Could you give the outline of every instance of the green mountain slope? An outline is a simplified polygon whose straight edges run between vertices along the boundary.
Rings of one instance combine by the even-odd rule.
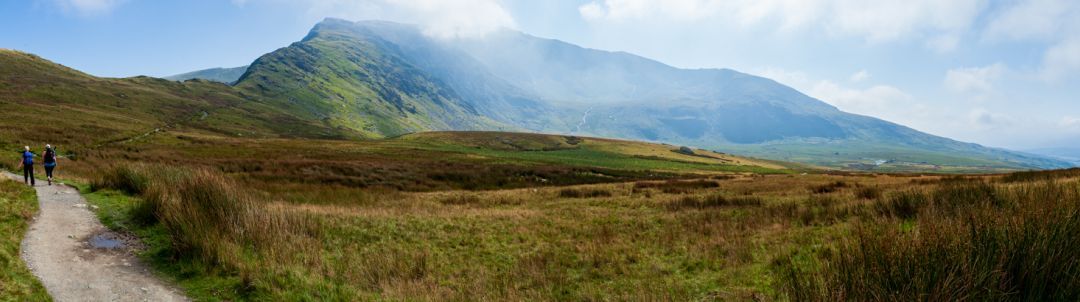
[[[439,130],[518,129],[498,122],[485,116],[442,81],[412,64],[397,46],[383,39],[330,22],[318,24],[302,41],[262,56],[254,62],[236,84],[239,89],[261,96],[283,108],[312,120],[319,120],[334,126],[358,131],[370,137],[394,136],[418,131]]]
[[[228,84],[236,82],[244,73],[247,70],[248,66],[239,66],[241,67],[225,68],[213,68],[195,71],[171,76],[164,77],[165,79],[177,81],[184,81],[192,79],[200,79]]]

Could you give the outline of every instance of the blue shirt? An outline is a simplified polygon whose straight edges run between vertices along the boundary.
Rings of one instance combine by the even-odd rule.
[[[33,153],[29,151],[25,151],[23,154],[23,164],[26,165],[33,165],[33,159],[34,155]]]

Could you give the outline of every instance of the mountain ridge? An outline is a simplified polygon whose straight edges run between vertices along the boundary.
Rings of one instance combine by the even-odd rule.
[[[838,167],[900,171],[934,169],[952,165],[979,169],[1023,169],[1067,167],[1067,162],[938,137],[877,118],[847,113],[773,80],[728,69],[681,69],[630,53],[590,49],[557,40],[505,30],[474,39],[442,39],[427,37],[417,26],[385,21],[350,21],[328,18],[318,24],[299,42],[259,58],[233,86],[254,94],[268,96],[281,106],[333,125],[365,133],[369,137],[393,136],[411,132],[437,130],[501,130],[588,135],[678,144],[737,152],[767,158]]]

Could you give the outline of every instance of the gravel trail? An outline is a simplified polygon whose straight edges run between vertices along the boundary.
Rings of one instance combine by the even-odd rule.
[[[86,201],[75,188],[56,184],[49,186],[43,181],[39,181],[35,187],[40,205],[40,213],[34,218],[22,243],[22,258],[55,301],[188,301],[179,291],[156,278],[134,255],[138,240],[108,231],[91,211]],[[22,181],[21,175],[4,173],[9,177]]]

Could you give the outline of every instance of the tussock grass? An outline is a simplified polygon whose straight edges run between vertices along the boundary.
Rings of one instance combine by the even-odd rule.
[[[149,181],[148,177],[144,171],[145,167],[138,167],[134,165],[116,165],[109,167],[103,168],[98,174],[96,178],[92,179],[90,186],[91,190],[112,189],[135,195],[144,193],[149,185]]]
[[[266,269],[296,269],[315,262],[320,248],[318,224],[303,215],[286,211],[268,209],[265,201],[257,199],[259,195],[242,188],[218,172],[205,169],[184,169],[147,165],[115,166],[101,174],[92,187],[96,190],[130,190],[138,194],[138,198],[128,214],[131,220],[146,225],[160,226],[168,236],[169,249],[166,254],[175,259],[185,259],[240,276],[239,288],[249,290],[253,287],[273,286],[267,278],[274,277]],[[258,264],[265,262],[278,263],[276,267],[268,268]]]
[[[894,193],[873,205],[878,216],[869,216],[852,226],[854,233],[839,240],[835,247],[779,259],[773,268],[788,299],[803,301],[870,300],[902,301],[923,300],[947,301],[970,300],[1047,301],[1074,301],[1080,298],[1080,259],[1075,252],[1080,246],[1080,183],[1073,181],[1045,181],[1069,174],[1058,174],[1048,177],[1025,175],[1023,179],[1044,181],[997,185],[979,181],[942,182],[929,188],[911,188]]]

